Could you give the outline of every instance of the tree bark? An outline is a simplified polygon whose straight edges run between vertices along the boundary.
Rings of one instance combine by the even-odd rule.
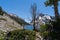
[[[58,2],[55,2],[54,5],[55,16],[56,20],[59,19],[59,15],[58,8]]]

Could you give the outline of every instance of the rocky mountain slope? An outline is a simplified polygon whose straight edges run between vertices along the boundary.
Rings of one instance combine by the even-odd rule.
[[[28,23],[27,23],[22,19],[17,16],[16,16],[12,14],[12,15],[5,12],[0,12],[0,39],[2,37],[3,38],[5,34],[11,31],[19,29],[19,30],[23,29],[24,24],[25,25],[28,25]]]
[[[25,22],[25,21],[18,17],[10,15],[11,14],[5,14],[5,13],[2,15],[0,15],[0,30],[5,31],[3,32],[10,31],[17,28],[18,29],[23,29],[23,25],[29,24]]]
[[[52,21],[54,21],[54,17],[46,14],[39,14],[36,20],[40,25],[47,23],[51,20]]]

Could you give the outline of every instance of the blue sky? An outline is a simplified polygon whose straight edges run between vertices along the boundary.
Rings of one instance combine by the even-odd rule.
[[[13,14],[16,14],[18,16],[24,19],[24,20],[29,21],[30,17],[31,14],[30,14],[31,12],[30,11],[31,9],[30,8],[32,4],[35,3],[37,4],[37,10],[38,10],[38,12],[40,12],[40,13],[44,13],[44,14],[52,15],[53,16],[54,15],[54,10],[53,10],[53,7],[50,7],[48,6],[48,7],[45,7],[44,3],[46,0],[0,0],[0,6],[2,6],[3,10],[6,11],[7,13],[13,13]],[[60,9],[60,5],[59,5],[59,9]],[[60,11],[60,10],[59,10]],[[60,12],[59,12],[60,13]]]

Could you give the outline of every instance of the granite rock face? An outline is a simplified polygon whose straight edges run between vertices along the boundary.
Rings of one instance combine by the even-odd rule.
[[[23,26],[21,25],[16,21],[11,18],[10,17],[9,15],[5,14],[1,15],[0,16],[0,30],[4,32],[7,32],[18,29],[23,29]]]

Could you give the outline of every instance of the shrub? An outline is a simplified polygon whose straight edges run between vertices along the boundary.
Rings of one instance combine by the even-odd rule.
[[[4,40],[5,36],[7,35],[5,34],[3,34],[5,33],[0,30],[0,40]]]
[[[6,37],[9,39],[7,40],[35,40],[35,31],[25,30],[16,30],[9,32]]]

